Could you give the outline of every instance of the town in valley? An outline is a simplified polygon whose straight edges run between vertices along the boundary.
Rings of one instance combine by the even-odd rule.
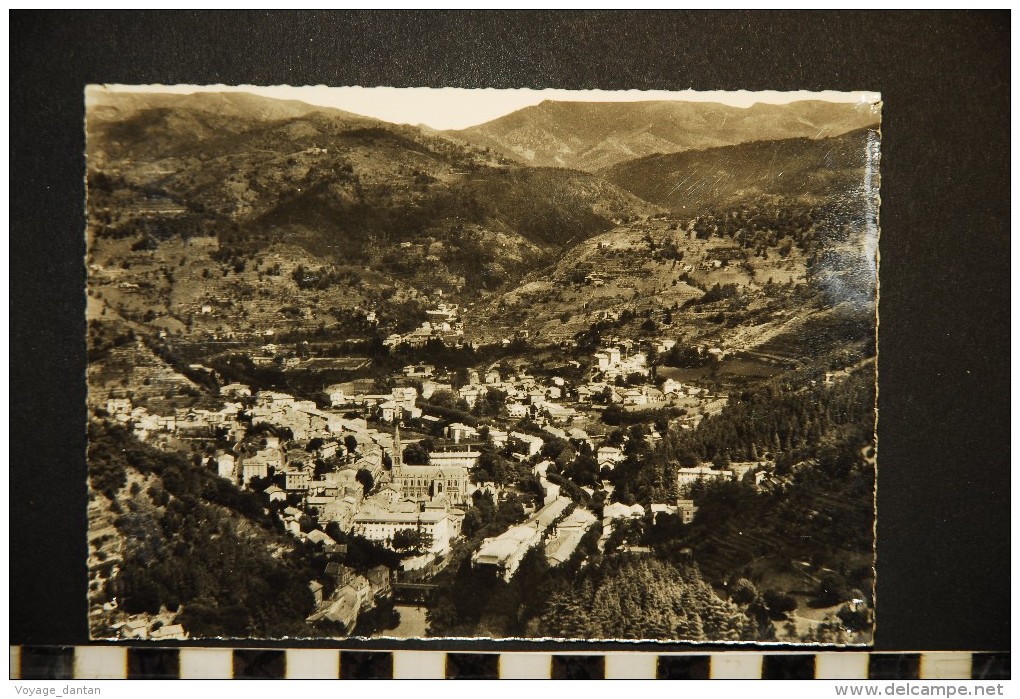
[[[807,101],[737,107],[711,102],[541,102],[472,128],[453,130],[395,124],[329,107],[241,92],[88,90],[88,167],[89,627],[94,639],[426,637],[605,639],[844,644],[870,644],[874,623],[874,546],[876,274],[879,103]]]

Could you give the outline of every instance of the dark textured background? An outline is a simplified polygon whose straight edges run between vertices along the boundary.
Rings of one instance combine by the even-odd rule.
[[[1009,649],[1009,13],[599,12],[512,13],[12,12],[10,16],[11,396],[10,637],[13,644],[71,644],[87,642],[84,430],[83,87],[90,82],[360,85],[638,89],[867,89],[883,93],[878,570],[877,650]]]

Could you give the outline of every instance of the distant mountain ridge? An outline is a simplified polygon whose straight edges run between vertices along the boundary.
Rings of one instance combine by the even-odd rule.
[[[99,88],[90,88],[86,94],[90,119],[124,118],[137,111],[148,109],[177,109],[184,105],[190,110],[214,113],[221,116],[243,117],[247,119],[274,120],[301,117],[313,112],[319,112],[343,118],[370,121],[379,121],[361,115],[329,107],[319,106],[297,100],[287,100],[264,97],[250,93],[233,91],[216,92],[198,91],[191,93],[138,92],[112,91]]]
[[[601,176],[644,200],[677,212],[696,213],[707,208],[732,205],[768,197],[791,198],[809,202],[851,198],[857,200],[864,195],[865,170],[869,157],[869,144],[879,137],[877,130],[865,128],[824,139],[794,138],[746,143],[703,150],[653,155],[620,163],[600,171]],[[878,184],[877,179],[870,184],[877,189]]]
[[[285,124],[297,120],[305,120],[318,128],[305,128],[302,134],[283,134],[286,139],[295,140],[295,136],[314,137],[324,125],[334,130],[383,125],[381,121],[336,109],[321,107],[294,100],[282,100],[239,92],[197,92],[189,94],[115,92],[91,88],[86,94],[89,156],[97,161],[132,159],[156,159],[185,155],[193,155],[206,159],[261,145],[253,142],[270,137]],[[247,138],[250,143],[238,142],[238,136]]]
[[[296,244],[326,262],[355,263],[414,284],[491,289],[559,253],[566,245],[613,228],[615,221],[656,213],[659,209],[589,173],[523,166],[413,126],[392,124],[336,110],[242,93],[163,94],[106,92],[90,104],[87,127],[91,201],[97,210],[107,208],[123,220],[112,220],[96,229],[100,235],[128,237],[139,234],[139,223],[123,213],[143,209],[152,198],[167,199],[187,214],[163,221],[152,233],[156,239],[203,230],[218,237],[221,247],[242,258],[273,243]]]
[[[566,102],[546,101],[474,127],[444,133],[473,145],[491,150],[529,165],[572,168],[594,172],[624,161],[659,153],[665,154],[723,146],[758,140],[829,137],[877,124],[879,116],[870,103],[842,103],[808,100],[782,105],[757,103],[747,109],[715,103],[664,101],[630,102]]]

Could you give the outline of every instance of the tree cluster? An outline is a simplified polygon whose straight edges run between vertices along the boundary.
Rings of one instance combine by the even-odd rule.
[[[538,635],[560,638],[681,639],[699,641],[763,640],[760,629],[736,603],[719,597],[693,567],[676,565],[653,558],[638,559],[623,554],[609,557],[600,564],[587,567],[573,583],[551,594],[538,621]]]
[[[325,290],[335,286],[356,286],[360,281],[360,277],[351,271],[325,267],[313,270],[300,264],[292,271],[292,278],[300,290]]]
[[[124,428],[94,423],[90,427],[89,464],[93,485],[115,495],[119,474],[133,471],[158,479],[151,487],[127,500],[128,508],[113,521],[126,543],[119,573],[110,583],[109,593],[118,597],[127,613],[156,613],[161,609],[183,609],[178,618],[192,635],[233,637],[274,636],[299,633],[314,603],[307,585],[317,574],[303,546],[288,547],[259,495],[243,492],[177,453],[165,453],[138,442]],[[285,552],[281,558],[273,557],[272,550],[282,545]]]

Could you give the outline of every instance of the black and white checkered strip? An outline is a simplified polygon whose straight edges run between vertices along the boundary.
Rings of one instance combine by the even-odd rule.
[[[541,679],[816,679],[855,680],[964,679],[997,680],[1010,678],[1010,653],[938,652],[934,653],[804,652],[763,652],[679,653],[615,652],[602,654],[500,653],[449,653],[438,651],[347,651],[310,649],[165,648],[101,645],[70,647],[11,647],[11,679],[225,679],[236,678],[345,679]]]

